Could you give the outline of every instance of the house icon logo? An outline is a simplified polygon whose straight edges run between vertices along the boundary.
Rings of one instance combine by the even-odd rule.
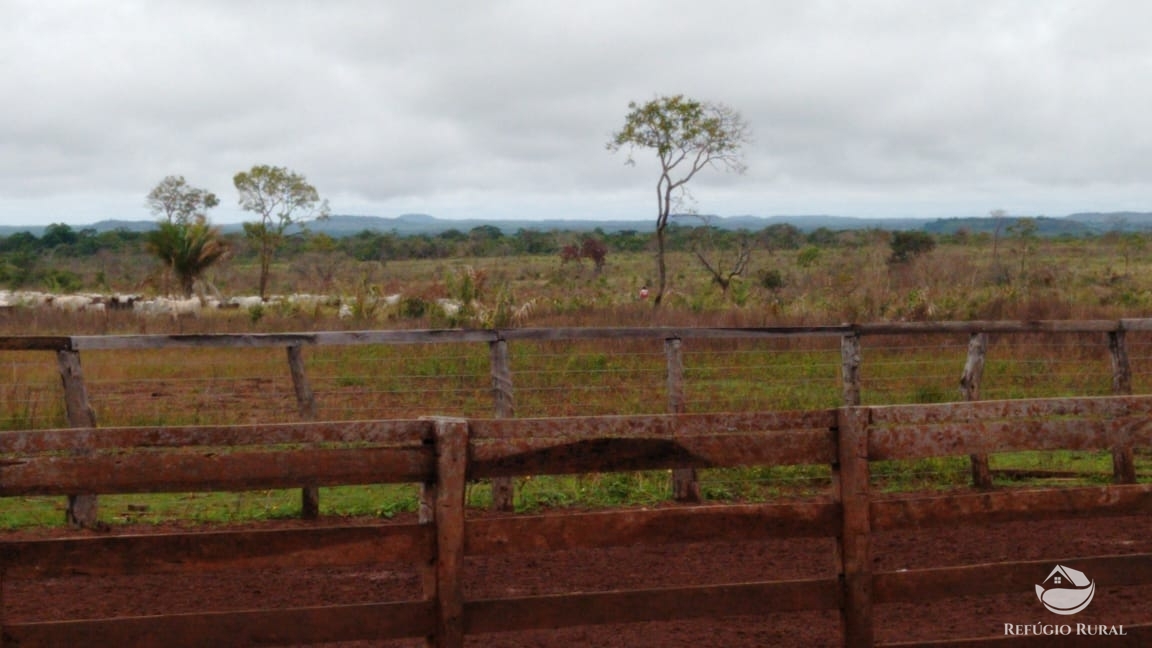
[[[1089,605],[1093,598],[1095,591],[1095,582],[1089,579],[1083,572],[1058,564],[1051,572],[1043,584],[1035,586],[1037,597],[1050,612],[1061,615],[1072,615],[1082,611]]]

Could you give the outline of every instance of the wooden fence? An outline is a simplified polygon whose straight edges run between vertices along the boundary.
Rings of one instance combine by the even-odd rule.
[[[1152,584],[1152,555],[1052,556],[1049,560],[874,572],[871,547],[874,532],[1011,521],[1134,515],[1152,511],[1152,484],[968,493],[901,499],[872,497],[869,462],[1009,451],[1152,446],[1152,397],[1130,396],[867,407],[795,412],[525,419],[437,419],[233,426],[82,428],[0,434],[0,496],[241,490],[314,485],[422,482],[427,514],[423,523],[20,540],[0,539],[0,573],[5,581],[83,574],[175,573],[408,562],[423,571],[423,596],[417,600],[284,609],[218,610],[144,617],[1,623],[4,645],[102,645],[171,646],[282,644],[423,637],[436,646],[461,646],[466,635],[569,626],[839,609],[844,646],[875,646],[874,605],[1006,593],[1029,597],[1054,564],[1073,564],[1107,586]],[[749,541],[793,537],[835,538],[836,574],[825,578],[475,600],[465,598],[462,586],[465,555],[517,555],[534,551],[711,541]],[[792,464],[832,466],[830,495],[804,502],[702,506],[465,519],[466,480],[527,475]],[[941,638],[956,646],[1036,645],[1036,637]],[[1129,645],[1152,645],[1152,624],[1124,624]]]
[[[43,350],[56,352],[64,388],[67,420],[73,427],[94,427],[98,418],[89,402],[80,361],[81,351],[128,349],[285,347],[301,420],[315,420],[317,407],[301,351],[306,346],[426,344],[485,344],[489,346],[494,418],[515,417],[514,377],[510,367],[508,345],[518,341],[637,340],[663,341],[665,352],[669,414],[685,412],[683,349],[694,340],[747,340],[789,338],[841,338],[842,404],[849,406],[861,405],[862,340],[876,336],[969,335],[970,342],[962,376],[958,376],[959,397],[978,401],[989,335],[1043,334],[1099,334],[1112,362],[1112,392],[1119,395],[1132,393],[1126,332],[1152,332],[1152,319],[1125,319],[1121,320],[1012,322],[992,321],[865,324],[833,326],[740,328],[579,328],[487,330],[427,330],[205,335],[121,335],[0,338],[0,350]],[[96,523],[97,499],[91,496],[70,495],[67,517],[73,524],[84,526]],[[700,488],[693,468],[674,470],[672,490],[678,501],[691,502],[700,501]],[[1118,483],[1134,483],[1135,469],[1130,448],[1113,448],[1114,480]],[[493,509],[507,511],[513,510],[512,481],[498,477],[493,482]],[[987,490],[993,484],[986,454],[972,454],[973,485]],[[309,519],[319,514],[319,501],[316,486],[307,483],[302,491],[302,516]]]

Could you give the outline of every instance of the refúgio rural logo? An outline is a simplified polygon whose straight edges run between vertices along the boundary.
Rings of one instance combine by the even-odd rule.
[[[1093,599],[1096,589],[1095,581],[1087,577],[1083,572],[1058,564],[1041,585],[1035,585],[1036,596],[1050,612],[1060,615],[1073,615],[1086,609]],[[1016,636],[1124,636],[1128,634],[1123,625],[1091,624],[1080,623],[1072,624],[1056,624],[1040,622],[1029,624],[1004,623],[1004,634]]]
[[[1089,579],[1083,572],[1058,564],[1051,572],[1043,584],[1035,586],[1036,595],[1046,608],[1051,612],[1061,615],[1072,615],[1080,612],[1087,608],[1094,596],[1096,587],[1094,581]]]

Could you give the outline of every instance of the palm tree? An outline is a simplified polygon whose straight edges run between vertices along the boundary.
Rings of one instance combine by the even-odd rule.
[[[147,241],[150,251],[160,259],[175,276],[185,297],[192,296],[194,283],[213,265],[225,257],[229,249],[227,244],[221,237],[218,229],[209,225],[203,217],[185,221],[161,221],[156,229],[148,234]]]

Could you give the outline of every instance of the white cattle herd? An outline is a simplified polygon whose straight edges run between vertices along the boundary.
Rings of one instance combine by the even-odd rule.
[[[198,316],[204,311],[237,309],[244,311],[264,307],[271,308],[284,307],[298,311],[314,313],[323,308],[331,308],[342,318],[353,317],[354,310],[348,300],[336,296],[305,294],[277,295],[263,299],[258,296],[235,296],[227,299],[207,297],[176,298],[172,297],[146,297],[136,294],[104,294],[94,293],[72,294],[57,294],[34,291],[20,291],[0,290],[0,311],[19,308],[36,309],[49,309],[77,313],[106,313],[110,311],[130,311],[143,316]],[[380,305],[392,306],[399,303],[401,295],[395,294],[379,298]],[[446,312],[460,309],[459,304],[450,300],[442,299],[437,301]]]

